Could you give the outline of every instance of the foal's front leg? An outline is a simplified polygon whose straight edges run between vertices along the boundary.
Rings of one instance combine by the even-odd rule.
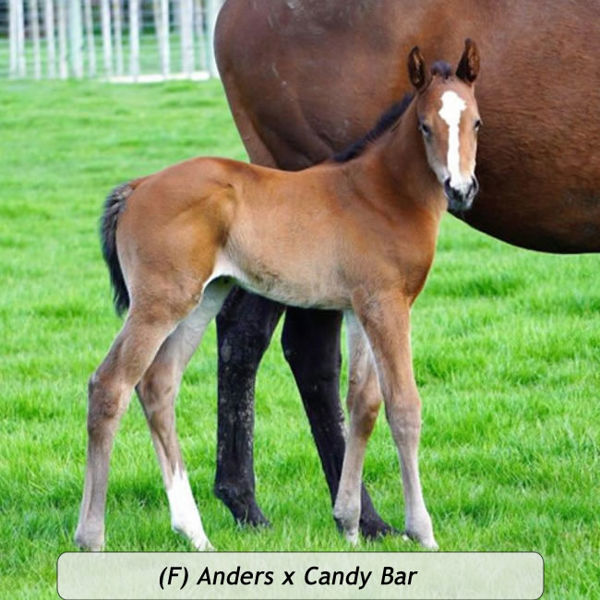
[[[421,425],[421,404],[413,373],[410,340],[409,301],[401,291],[389,291],[357,301],[355,309],[368,337],[374,356],[385,403],[386,415],[398,450],[401,466],[405,504],[405,520],[406,534],[426,548],[438,548],[434,538],[431,520],[423,498],[419,475],[418,460],[418,449]]]
[[[349,382],[347,398],[347,404],[350,420],[340,481],[334,507],[334,517],[351,543],[356,544],[358,540],[358,529],[361,510],[361,485],[365,451],[376,420],[381,402],[381,395],[371,349],[362,327],[353,312],[346,312],[346,317],[349,358]]]

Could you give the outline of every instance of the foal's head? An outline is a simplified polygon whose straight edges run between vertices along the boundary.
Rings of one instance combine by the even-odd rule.
[[[463,211],[470,207],[479,187],[474,173],[478,130],[481,124],[473,86],[479,70],[479,57],[476,45],[467,38],[463,54],[454,73],[448,64],[440,62],[434,64],[429,75],[426,69],[424,60],[418,47],[413,48],[409,56],[408,64],[410,79],[417,92],[415,101],[418,119],[418,126],[422,134],[429,164],[439,181],[443,186],[450,210]]]

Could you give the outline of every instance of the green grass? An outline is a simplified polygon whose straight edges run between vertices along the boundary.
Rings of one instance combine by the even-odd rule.
[[[93,83],[11,83],[0,85],[0,155],[3,159],[0,192],[0,319],[2,347],[0,422],[0,590],[11,590],[10,598],[54,598],[55,564],[59,552],[71,550],[83,479],[87,378],[101,360],[120,324],[112,310],[107,274],[98,249],[97,223],[103,198],[115,184],[199,153],[240,158],[245,156],[218,84],[169,83],[152,86],[112,86]],[[600,598],[598,494],[600,407],[598,258],[594,256],[558,257],[527,252],[497,242],[448,217],[443,222],[436,262],[428,284],[413,311],[413,340],[416,372],[424,406],[421,460],[423,486],[442,550],[536,550],[545,556],[547,598]],[[216,438],[216,338],[212,326],[185,376],[177,408],[179,432],[192,483],[210,540],[221,550],[347,550],[347,546],[334,529],[327,490],[301,404],[277,342],[270,347],[259,374],[257,394],[256,461],[258,500],[274,527],[259,531],[238,529],[226,509],[212,494]],[[108,550],[188,550],[186,542],[170,531],[167,503],[146,425],[137,402],[133,402],[123,421],[113,456],[106,521]],[[364,477],[381,514],[401,529],[403,522],[402,494],[395,450],[382,416],[368,448]],[[412,551],[416,547],[395,538],[361,545],[361,549]]]

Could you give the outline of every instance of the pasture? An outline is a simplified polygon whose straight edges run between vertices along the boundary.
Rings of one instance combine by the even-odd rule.
[[[0,85],[0,154],[2,161],[0,196],[0,320],[2,347],[0,422],[0,590],[13,598],[55,598],[55,564],[60,552],[71,550],[82,488],[86,437],[86,381],[105,353],[120,324],[113,311],[107,273],[98,248],[97,222],[105,194],[118,183],[199,153],[246,158],[218,82],[119,86],[96,83],[11,82]],[[485,236],[445,216],[432,273],[412,312],[414,365],[423,403],[421,463],[423,490],[441,550],[536,550],[545,557],[547,598],[600,598],[598,491],[600,412],[599,393],[600,299],[597,256],[550,256],[519,250]],[[238,529],[224,506],[212,495],[216,438],[216,344],[213,324],[184,377],[177,408],[179,434],[192,485],[210,541],[220,550],[348,550],[332,522],[329,497],[300,400],[277,343],[272,344],[262,364],[257,385],[255,457],[258,501],[274,526],[259,531]],[[107,550],[189,550],[186,542],[170,531],[167,501],[145,421],[135,398],[116,437],[107,502]],[[381,414],[365,458],[365,480],[382,517],[401,529],[403,511],[398,465],[394,446]],[[362,550],[418,550],[398,537],[359,545]]]

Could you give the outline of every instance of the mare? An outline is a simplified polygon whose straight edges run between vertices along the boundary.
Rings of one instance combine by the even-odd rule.
[[[473,86],[480,67],[476,45],[468,39],[455,74],[447,63],[435,63],[429,75],[418,47],[408,56],[408,70],[414,91],[380,130],[378,139],[360,145],[342,157],[299,172],[282,171],[224,159],[196,158],[120,186],[107,199],[102,226],[103,251],[113,282],[117,309],[129,308],[125,324],[89,383],[87,467],[76,541],[82,548],[101,549],[104,542],[104,519],[109,461],[115,432],[135,387],[143,407],[158,457],[170,507],[172,526],[201,550],[211,548],[190,488],[175,429],[174,403],[181,377],[210,320],[217,314],[234,281],[245,288],[285,304],[345,311],[349,330],[350,378],[348,405],[351,414],[348,439],[334,515],[349,541],[357,542],[361,501],[360,494],[364,454],[383,396],[387,417],[400,458],[405,504],[406,533],[426,547],[436,547],[431,521],[422,496],[417,456],[421,422],[421,406],[412,370],[409,328],[409,310],[424,284],[434,256],[439,222],[448,205],[457,210],[468,210],[479,187],[474,174],[479,116]]]
[[[478,103],[485,118],[478,156],[478,176],[482,189],[472,210],[455,215],[479,230],[517,246],[555,253],[596,252],[600,251],[600,114],[592,108],[600,105],[600,46],[600,4],[584,0],[532,2],[513,0],[278,0],[242,2],[227,0],[218,18],[215,51],[227,98],[252,163],[296,171],[327,158],[364,134],[382,111],[411,88],[405,72],[396,65],[411,47],[418,44],[427,56],[450,56],[461,49],[464,38],[475,33],[487,68],[478,83]],[[226,503],[238,521],[259,524],[268,522],[256,504],[252,452],[253,428],[253,394],[256,370],[285,307],[237,288],[229,295],[217,320],[219,343],[219,430],[215,492]],[[309,311],[291,307],[286,310],[281,342],[305,407],[333,501],[336,496],[344,449],[343,420],[339,399],[339,337],[341,317],[337,312]],[[362,533],[375,535],[389,531],[363,490]]]

